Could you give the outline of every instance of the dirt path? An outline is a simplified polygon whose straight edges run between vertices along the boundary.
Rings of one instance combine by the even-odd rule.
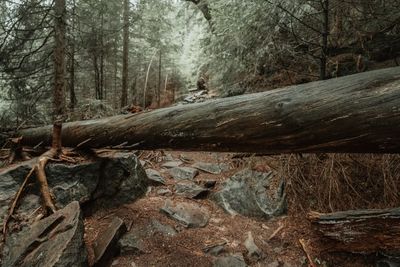
[[[239,170],[245,168],[261,169],[268,170],[269,168],[262,159],[248,158],[244,160],[232,160],[232,154],[168,152],[165,156],[158,152],[147,152],[141,155],[141,159],[146,162],[144,168],[151,168],[161,171],[167,182],[165,186],[152,187],[145,197],[133,203],[115,209],[99,211],[86,219],[86,242],[90,245],[97,235],[101,234],[113,217],[117,216],[123,219],[130,230],[144,228],[155,220],[162,224],[171,226],[178,232],[175,236],[171,236],[155,233],[143,240],[143,253],[119,256],[114,259],[112,266],[145,267],[174,266],[179,267],[192,266],[201,267],[212,266],[216,257],[204,252],[205,247],[224,243],[224,252],[220,255],[227,255],[240,252],[249,266],[269,266],[273,267],[308,266],[305,255],[298,240],[310,236],[307,222],[285,216],[270,220],[250,218],[238,215],[234,216],[229,215],[209,199],[188,199],[174,194],[174,181],[161,166],[165,159],[182,159],[187,162],[182,166],[190,166],[191,162],[227,163],[230,168],[219,175],[210,174],[200,171],[195,181],[213,180],[217,182],[214,191],[220,187],[221,183]],[[202,228],[187,229],[177,222],[169,218],[159,211],[167,199],[175,201],[195,202],[208,209],[211,213],[211,217],[207,225]],[[351,259],[346,256],[336,255],[332,258],[325,259],[329,264],[320,259],[321,266],[369,266],[365,259]],[[257,260],[248,256],[244,243],[250,231],[255,243],[262,252],[262,258]],[[168,195],[160,195],[158,190],[167,189],[172,192]],[[91,250],[88,254],[93,255]]]

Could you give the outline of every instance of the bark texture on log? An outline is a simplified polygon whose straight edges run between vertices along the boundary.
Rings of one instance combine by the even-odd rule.
[[[332,213],[328,214],[310,213],[309,218],[314,228],[324,239],[324,247],[329,251],[341,251],[357,253],[374,253],[378,252],[399,254],[400,250],[400,208],[393,209],[373,210],[358,210]]]
[[[122,115],[95,120],[72,122],[63,125],[62,140],[63,145],[71,147],[78,146],[96,148],[123,144],[129,147],[135,144],[134,149],[166,149],[251,152],[274,154],[279,153],[311,152],[400,153],[400,67],[396,67],[328,80],[293,86],[265,92],[215,100],[196,104],[176,106],[138,114]],[[24,145],[50,144],[51,136],[51,126],[19,131]]]

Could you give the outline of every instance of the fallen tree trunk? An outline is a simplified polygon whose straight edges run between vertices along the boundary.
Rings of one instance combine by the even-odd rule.
[[[400,207],[394,209],[372,210],[358,210],[332,213],[328,214],[310,213],[309,218],[315,230],[322,236],[323,244],[319,244],[318,247],[327,251],[336,251],[358,253],[374,253],[378,252],[389,253],[399,253],[400,249]]]
[[[164,149],[269,153],[318,152],[355,152],[400,153],[400,67],[381,70],[374,71],[328,80],[293,86],[265,92],[215,100],[196,104],[176,106],[138,114],[122,115],[95,120],[72,122],[63,124],[62,145],[71,147],[78,146],[96,148],[121,145],[136,149]],[[23,130],[18,133],[23,137],[22,144],[34,146],[42,142],[46,144],[51,144],[51,126]]]

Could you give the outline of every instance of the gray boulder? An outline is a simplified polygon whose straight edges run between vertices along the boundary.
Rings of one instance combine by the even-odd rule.
[[[130,153],[116,153],[115,155],[109,156],[103,156],[95,161],[76,164],[49,163],[46,167],[46,173],[50,188],[55,196],[57,208],[61,208],[73,201],[79,201],[79,203],[87,203],[100,204],[103,206],[109,206],[127,203],[139,198],[145,194],[149,181],[144,170],[135,155]],[[9,205],[23,180],[31,168],[33,161],[28,161],[8,168],[0,172],[0,223],[4,219]],[[19,218],[28,218],[32,211],[40,207],[40,192],[36,182],[33,187],[27,190],[27,194],[23,197],[21,204],[16,212]],[[30,178],[34,181],[35,177]]]
[[[84,227],[80,207],[78,202],[74,201],[63,209],[23,230],[17,234],[12,235],[7,238],[3,253],[3,266],[11,267],[16,266],[28,267],[33,266],[49,267],[76,266],[87,266],[87,253],[83,239],[84,233]]]
[[[227,212],[233,215],[240,214],[246,216],[260,217],[269,218],[280,215],[286,212],[286,196],[284,192],[284,185],[282,181],[279,188],[275,191],[268,190],[274,177],[274,172],[264,173],[246,169],[237,173],[223,183],[223,188],[212,195],[212,199]]]

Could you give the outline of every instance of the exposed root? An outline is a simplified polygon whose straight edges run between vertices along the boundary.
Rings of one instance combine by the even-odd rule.
[[[35,164],[34,169],[35,169],[36,177],[40,185],[40,189],[44,204],[45,210],[47,212],[54,213],[56,210],[50,191],[48,184],[46,175],[45,171],[45,167],[48,162],[48,161],[57,156],[58,152],[57,150],[51,149],[50,150],[42,155],[38,160],[37,164]]]
[[[9,210],[9,212],[3,223],[3,230],[2,228],[3,234],[3,240],[5,240],[5,238],[7,231],[7,226],[10,219],[13,214],[16,207],[24,189],[29,179],[33,173],[34,172],[34,168],[32,168],[25,178],[22,184],[16,194]]]
[[[58,155],[58,150],[52,149],[46,152],[41,156],[39,157],[37,161],[33,166],[26,177],[25,177],[24,181],[17,192],[11,205],[7,216],[3,223],[3,239],[4,241],[6,236],[7,230],[7,226],[9,221],[13,214],[24,189],[29,179],[34,172],[36,174],[36,178],[39,183],[40,187],[40,191],[43,199],[45,214],[54,213],[56,210],[52,195],[49,188],[45,171],[46,164],[55,157],[59,156]]]
[[[303,239],[299,239],[299,243],[300,243],[302,248],[306,255],[309,262],[309,266],[312,267],[317,267],[308,251],[305,240]]]

